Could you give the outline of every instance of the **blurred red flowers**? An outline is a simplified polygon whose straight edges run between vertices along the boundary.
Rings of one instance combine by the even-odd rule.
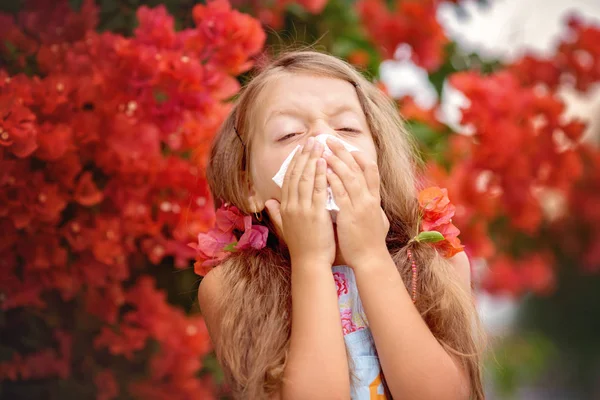
[[[380,48],[385,58],[394,58],[399,45],[407,45],[411,50],[411,60],[428,71],[435,71],[442,65],[445,56],[444,47],[449,42],[436,16],[439,0],[412,0],[394,1],[393,11],[388,8],[387,2],[383,0],[359,0],[356,6],[361,20],[375,44]]]

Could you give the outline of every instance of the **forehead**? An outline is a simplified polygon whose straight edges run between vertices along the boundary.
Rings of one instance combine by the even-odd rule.
[[[363,114],[354,86],[347,81],[341,79],[304,74],[282,73],[268,82],[257,98],[257,111],[258,123],[263,126],[270,115],[279,111],[294,110],[318,110],[326,113],[334,111],[342,106],[358,113]]]

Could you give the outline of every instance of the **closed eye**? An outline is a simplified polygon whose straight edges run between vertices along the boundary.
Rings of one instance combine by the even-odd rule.
[[[288,139],[300,133],[291,133],[289,134],[288,134],[284,136],[278,140],[280,142]]]
[[[360,133],[361,131],[357,129],[354,128],[344,127],[345,128],[337,129],[338,131],[342,131],[356,133]]]

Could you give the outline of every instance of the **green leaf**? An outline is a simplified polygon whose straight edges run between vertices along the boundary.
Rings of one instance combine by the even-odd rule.
[[[445,239],[443,235],[440,232],[436,231],[424,231],[426,232],[422,232],[416,237],[416,241],[424,243],[435,243],[441,241]]]
[[[238,251],[235,248],[236,244],[237,246],[237,241],[232,243],[231,243],[224,247],[224,251],[234,252]]]

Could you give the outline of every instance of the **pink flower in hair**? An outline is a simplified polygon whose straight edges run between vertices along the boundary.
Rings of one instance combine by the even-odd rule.
[[[215,226],[205,233],[199,233],[197,243],[190,243],[189,246],[196,250],[196,261],[194,265],[195,273],[201,276],[206,275],[211,268],[219,264],[233,252],[249,249],[260,249],[266,246],[268,234],[268,229],[264,226],[252,224],[252,217],[243,215],[237,207],[225,204],[216,211]],[[241,233],[241,238],[237,239],[236,233]]]
[[[264,226],[260,225],[252,225],[252,216],[244,216],[244,232],[237,243],[235,247],[236,250],[242,250],[251,248],[258,249],[265,247],[268,235],[268,228]]]

